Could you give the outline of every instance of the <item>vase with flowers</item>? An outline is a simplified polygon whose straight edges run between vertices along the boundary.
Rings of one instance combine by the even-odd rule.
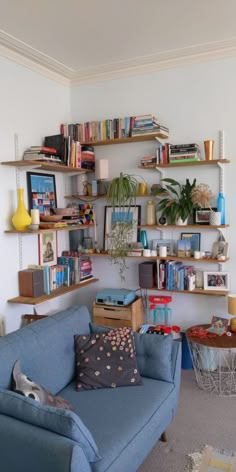
[[[195,208],[205,208],[203,209],[209,208],[210,210],[210,214],[209,223],[212,225],[217,225],[217,226],[221,224],[221,213],[213,210],[211,206],[211,202],[214,197],[214,196],[208,184],[200,183],[191,191],[191,199],[193,203]]]

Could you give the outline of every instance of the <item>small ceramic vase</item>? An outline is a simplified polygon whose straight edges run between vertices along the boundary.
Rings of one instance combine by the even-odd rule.
[[[12,218],[12,223],[14,227],[17,231],[22,231],[26,230],[31,223],[31,218],[27,210],[26,209],[24,202],[24,190],[23,188],[19,188],[17,189],[18,199],[18,204],[17,209],[15,213]]]

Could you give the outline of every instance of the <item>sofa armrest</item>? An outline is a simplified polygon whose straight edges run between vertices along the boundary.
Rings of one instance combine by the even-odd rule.
[[[173,380],[177,388],[179,388],[180,383],[181,371],[181,367],[182,349],[182,345],[181,340],[175,340],[177,341],[173,341],[172,350],[171,360],[172,364],[172,372]]]
[[[90,432],[77,414],[71,411],[57,408],[42,404],[28,397],[22,396],[15,392],[7,390],[0,389],[0,414],[2,414],[19,420],[25,423],[39,427],[70,439],[81,446],[89,462],[95,462],[100,459],[97,446]]]
[[[80,445],[72,440],[36,426],[5,415],[0,414],[0,454],[1,472],[10,472],[28,471],[31,470],[35,472],[50,472],[54,471],[61,472],[91,472],[91,467]]]

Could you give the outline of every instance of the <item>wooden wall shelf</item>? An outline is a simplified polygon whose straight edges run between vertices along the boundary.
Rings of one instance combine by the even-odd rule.
[[[227,228],[230,226],[228,224],[222,225],[205,225],[201,224],[179,225],[169,225],[171,224],[163,225],[147,225],[143,224],[145,225],[138,225],[138,228],[142,228],[155,229],[164,230],[169,228],[182,229],[183,231],[186,229],[202,229],[200,230],[209,229],[222,229]]]
[[[189,290],[177,290],[159,289],[155,287],[153,288],[145,288],[141,287],[141,290],[145,290],[147,291],[152,290],[150,291],[167,292],[180,293],[184,294],[199,295],[221,296],[226,296],[230,293],[229,292],[228,290],[213,290],[195,289],[191,291]]]
[[[19,231],[15,230],[8,230],[4,231],[4,233],[13,234],[24,235],[28,234],[29,235],[44,233],[51,232],[64,231],[83,230],[85,230],[94,227],[94,224],[89,224],[91,225],[74,225],[59,227],[52,227],[44,229],[32,230]]]
[[[180,162],[176,163],[158,164],[144,166],[140,165],[139,164],[138,168],[146,170],[164,168],[180,167],[184,166],[185,167],[198,166],[202,166],[220,164],[225,164],[230,163],[230,160],[226,159],[217,159],[213,160],[203,160],[191,162]]]
[[[158,260],[172,261],[193,262],[191,263],[198,262],[210,264],[212,263],[215,264],[223,264],[229,261],[229,258],[227,258],[223,261],[211,258],[203,258],[197,259],[193,257],[187,257],[169,256],[165,257],[155,256],[145,256],[141,255],[143,256],[126,256],[126,258],[133,259]],[[106,253],[107,254],[92,253],[88,255],[91,257],[111,257],[111,255]]]
[[[168,134],[167,134],[160,132],[158,133],[148,134],[140,136],[134,136],[121,138],[97,141],[91,141],[81,142],[82,146],[84,144],[93,146],[108,145],[120,144],[145,141],[152,140],[153,140],[157,137],[158,138],[164,139],[168,139]]]
[[[68,287],[62,287],[53,291],[48,295],[43,295],[39,297],[27,297],[19,296],[8,300],[8,303],[18,304],[35,305],[39,304],[44,302],[66,294],[82,288],[86,286],[94,283],[98,281],[100,279],[96,278],[93,278],[86,280],[79,283],[80,284],[75,284]]]
[[[1,165],[11,166],[12,167],[23,168],[30,167],[37,168],[41,170],[45,170],[49,171],[67,173],[81,174],[86,173],[91,173],[92,171],[85,169],[80,169],[63,165],[52,163],[47,163],[38,161],[30,160],[18,160],[14,161],[9,161],[1,162]]]

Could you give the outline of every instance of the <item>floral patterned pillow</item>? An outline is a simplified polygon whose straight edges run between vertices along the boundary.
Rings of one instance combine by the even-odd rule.
[[[114,388],[122,386],[141,385],[142,381],[138,371],[136,360],[133,335],[130,328],[119,328],[103,333],[93,333],[89,335],[75,335],[76,364],[77,391],[111,387],[109,388]]]

